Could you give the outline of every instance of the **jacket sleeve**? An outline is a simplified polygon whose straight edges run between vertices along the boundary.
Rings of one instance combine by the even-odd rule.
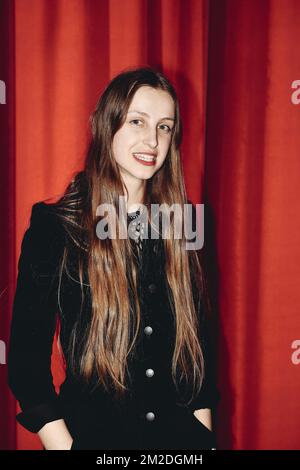
[[[51,372],[51,363],[52,345],[55,331],[58,308],[57,293],[59,263],[63,245],[63,233],[53,209],[42,202],[33,205],[31,213],[30,224],[23,237],[20,257],[18,263],[18,275],[13,307],[8,356],[8,381],[10,388],[20,405],[22,412],[17,415],[17,421],[31,432],[37,432],[48,422],[56,420],[62,417],[58,397],[56,393]]]
[[[215,373],[215,358],[216,356],[209,333],[208,324],[203,304],[201,301],[200,306],[200,338],[204,361],[204,379],[200,391],[191,404],[191,407],[194,411],[195,409],[208,408],[213,409],[217,406],[220,399],[220,393],[218,389]]]
[[[194,282],[193,273],[192,278],[194,297],[198,316],[200,332],[200,342],[202,349],[204,360],[204,379],[200,391],[191,403],[190,408],[194,410],[204,408],[208,408],[212,409],[216,407],[220,399],[220,394],[217,385],[215,371],[216,359],[216,352],[210,335],[207,312],[206,311],[205,304],[202,298],[199,298],[199,293]],[[189,199],[187,203],[191,204],[192,212],[192,226],[194,233],[196,230],[196,209]],[[201,263],[203,262],[203,258],[201,255]],[[195,241],[195,237],[194,239],[191,241]]]

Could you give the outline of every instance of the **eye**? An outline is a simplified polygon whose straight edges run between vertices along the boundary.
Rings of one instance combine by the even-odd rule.
[[[159,128],[165,132],[166,133],[170,133],[172,130],[173,129],[169,126],[165,124],[161,124],[160,126],[159,124]],[[143,124],[143,121],[140,119],[134,119],[130,121],[129,122],[129,123],[135,125],[135,126],[139,126]],[[139,124],[140,123],[142,124]]]
[[[172,129],[167,125],[165,124],[160,125],[160,127],[163,128],[162,130],[168,133],[170,133]]]
[[[141,122],[143,121],[139,119],[134,119],[128,122],[131,123],[129,124],[134,123],[136,126],[136,123]]]

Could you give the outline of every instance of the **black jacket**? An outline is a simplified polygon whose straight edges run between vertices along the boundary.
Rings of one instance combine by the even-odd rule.
[[[215,434],[209,431],[193,414],[193,410],[200,408],[214,408],[220,396],[212,378],[209,355],[205,343],[205,334],[202,338],[206,363],[206,377],[200,393],[189,407],[182,406],[181,398],[176,391],[171,376],[171,362],[175,336],[175,327],[165,285],[162,240],[143,240],[142,266],[139,284],[142,295],[142,323],[137,347],[129,362],[133,385],[124,398],[117,400],[100,388],[92,389],[86,388],[72,374],[66,362],[66,378],[57,395],[51,373],[51,356],[53,339],[58,315],[61,323],[60,341],[64,355],[68,358],[67,349],[70,332],[80,310],[81,296],[80,286],[76,279],[76,269],[71,277],[63,277],[61,288],[62,295],[58,300],[59,263],[62,255],[66,237],[63,227],[52,207],[42,202],[33,205],[30,224],[23,238],[18,267],[18,276],[13,311],[8,359],[9,384],[23,411],[17,415],[18,422],[32,432],[38,432],[44,424],[60,418],[64,419],[74,440],[72,449],[202,449],[215,447]],[[91,311],[89,289],[85,287],[84,313],[88,320]],[[204,317],[202,306],[199,313],[201,321]]]

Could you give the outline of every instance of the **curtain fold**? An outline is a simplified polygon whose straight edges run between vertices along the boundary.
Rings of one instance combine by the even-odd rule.
[[[14,62],[15,50],[15,15],[14,2],[5,0],[0,3],[0,78],[2,82],[0,112],[0,205],[1,220],[0,241],[0,344],[1,348],[0,377],[0,449],[11,449],[15,448],[16,434],[15,411],[15,401],[7,388],[7,368],[6,363],[8,343],[8,338],[10,327],[11,309],[16,272],[15,231],[15,129],[13,124],[15,120],[15,66]]]
[[[300,299],[299,283],[300,277],[299,217],[300,133],[300,107],[291,103],[292,81],[299,79],[300,59],[297,49],[300,33],[300,3],[296,1],[256,1],[211,0],[210,5],[210,23],[205,192],[205,198],[210,219],[206,241],[210,245],[210,234],[216,237],[216,247],[209,247],[210,257],[216,249],[218,268],[212,275],[219,310],[219,377],[223,401],[219,410],[218,423],[219,438],[222,448],[247,449],[299,449],[299,429],[300,405],[297,395],[299,371],[291,359],[293,341],[299,339],[300,323],[299,309]]]
[[[185,156],[184,167],[187,173],[189,197],[199,201],[204,157],[204,133],[207,20],[208,7],[206,1],[190,0],[186,2],[179,0],[97,0],[11,0],[3,3],[12,12],[8,22],[7,11],[3,10],[4,26],[6,31],[15,23],[14,35],[15,51],[10,48],[10,59],[14,72],[8,85],[15,96],[15,116],[9,120],[13,133],[6,149],[13,144],[14,150],[2,162],[7,172],[11,172],[13,180],[11,191],[13,196],[7,203],[5,214],[12,220],[10,240],[6,239],[2,245],[14,250],[9,257],[5,253],[4,266],[14,270],[9,282],[10,300],[5,306],[6,331],[5,336],[7,340],[16,273],[16,265],[20,250],[21,239],[28,223],[31,207],[34,202],[61,194],[71,176],[82,166],[90,134],[89,117],[101,92],[113,76],[128,67],[147,65],[159,67],[170,77],[178,91],[183,117],[187,124],[186,134],[183,146]],[[15,446],[19,449],[41,449],[39,438],[18,425]],[[7,427],[14,436],[16,424],[13,412],[4,421],[1,448],[13,448],[14,444],[7,440]],[[54,341],[52,367],[57,388],[63,377],[56,346]],[[1,392],[14,403],[4,377]],[[3,174],[4,184],[0,190],[7,196],[7,180]],[[2,285],[8,284],[8,278],[5,273]],[[192,164],[188,156],[192,150],[194,155]],[[2,366],[1,372],[5,373],[6,367]]]

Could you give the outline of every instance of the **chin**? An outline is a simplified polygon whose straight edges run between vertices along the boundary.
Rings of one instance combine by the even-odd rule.
[[[141,180],[146,180],[151,179],[158,170],[159,170],[160,166],[158,168],[157,164],[155,167],[148,167],[142,168],[144,167],[138,168],[130,168],[123,166],[120,165],[121,173],[125,175],[132,177],[130,178],[135,178]]]
[[[147,180],[151,178],[156,172],[157,170],[154,171],[152,168],[151,171],[149,169],[148,171],[132,172],[131,175],[136,178],[142,180]]]

